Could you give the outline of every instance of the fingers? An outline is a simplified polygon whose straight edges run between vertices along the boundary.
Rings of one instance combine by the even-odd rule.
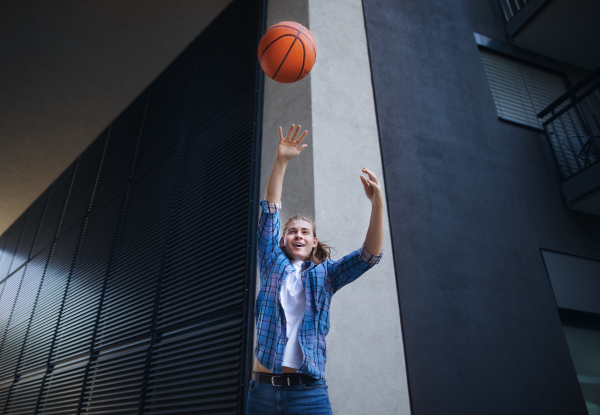
[[[297,145],[301,143],[304,139],[307,136],[308,132],[306,129],[301,136],[300,136],[296,142]]]
[[[301,127],[302,126],[298,125],[295,130],[291,138],[291,140],[296,141],[296,139],[301,128]]]
[[[298,146],[298,151],[299,153],[309,145],[305,144],[303,145],[299,147]]]
[[[379,182],[375,174],[371,171],[364,167],[363,167],[362,171],[368,175],[370,180],[375,183],[379,185]]]
[[[292,124],[289,129],[286,135],[285,139],[288,140],[290,139],[290,135],[291,135],[295,127],[295,126],[296,125]]]
[[[297,145],[301,143],[307,135],[309,131],[305,130],[299,138],[298,135],[301,130],[301,125],[296,126],[295,124],[292,124],[289,129],[284,139],[282,130],[279,126],[279,135],[281,140],[293,141]]]
[[[360,178],[365,190],[366,192],[369,186],[369,182],[366,177],[361,175]]]

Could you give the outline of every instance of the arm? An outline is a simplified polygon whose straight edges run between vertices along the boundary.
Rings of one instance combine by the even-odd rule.
[[[302,150],[307,147],[307,143],[300,146],[300,144],[309,132],[305,130],[299,138],[298,136],[301,126],[299,125],[294,129],[295,126],[292,124],[284,139],[281,126],[279,129],[279,143],[276,158],[265,192],[264,199],[268,202],[279,203],[281,199],[283,180],[288,161],[299,155]]]
[[[363,184],[365,192],[372,204],[371,214],[369,226],[363,247],[345,256],[337,261],[330,261],[328,264],[328,274],[333,293],[337,292],[342,287],[354,281],[380,261],[383,253],[382,249],[384,232],[383,211],[383,199],[380,185],[378,180],[374,173],[363,167],[362,171],[369,177],[361,176],[361,180]]]
[[[299,154],[307,145],[298,146],[307,134],[306,130],[298,139],[299,125],[294,132],[294,125],[292,125],[285,138],[283,137],[281,127],[279,127],[279,143],[276,160],[266,188],[264,199],[260,202],[261,208],[261,213],[258,225],[257,234],[257,253],[260,270],[261,280],[275,258],[274,254],[279,242],[280,221],[279,212],[281,208],[280,200],[281,198],[283,178],[288,161]]]
[[[378,180],[374,173],[363,167],[363,172],[367,174],[368,178],[361,175],[360,177],[364,187],[365,192],[372,204],[370,222],[365,241],[365,247],[368,252],[373,255],[378,255],[382,252],[384,231],[383,210],[383,199],[380,185]]]

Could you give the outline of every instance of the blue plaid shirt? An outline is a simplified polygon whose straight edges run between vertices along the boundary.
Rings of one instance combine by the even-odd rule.
[[[257,250],[261,284],[254,311],[257,331],[257,342],[254,353],[260,363],[274,373],[282,374],[282,360],[287,340],[285,314],[280,299],[280,288],[286,277],[295,271],[285,252],[279,247],[280,231],[280,217],[279,212],[281,205],[260,200],[261,212],[257,235]],[[355,251],[336,261],[329,259],[317,265],[308,260],[302,265],[301,274],[306,296],[306,308],[303,320],[298,332],[299,341],[304,357],[298,372],[320,379],[325,377],[326,347],[325,337],[328,333],[330,325],[329,309],[332,296],[341,288],[355,280],[380,261],[382,255],[375,256],[368,253],[363,244],[362,248]]]

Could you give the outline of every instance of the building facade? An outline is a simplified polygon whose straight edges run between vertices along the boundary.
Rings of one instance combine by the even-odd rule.
[[[282,218],[298,213],[315,218],[320,239],[335,247],[335,259],[362,246],[371,211],[358,177],[364,165],[377,173],[383,183],[387,208],[384,253],[381,263],[335,295],[332,302],[326,377],[334,414],[600,414],[598,351],[600,331],[600,214],[598,60],[597,6],[593,2],[476,0],[408,2],[385,0],[222,1],[221,12],[168,67],[130,103],[65,171],[0,237],[0,409],[5,413],[243,413],[252,364],[254,299],[258,289],[254,248],[257,207],[274,160],[278,128],[300,123],[308,132],[308,148],[288,165],[282,198]],[[310,75],[295,84],[279,84],[262,76],[256,61],[256,47],[264,28],[287,19],[308,26],[317,43],[317,61]]]

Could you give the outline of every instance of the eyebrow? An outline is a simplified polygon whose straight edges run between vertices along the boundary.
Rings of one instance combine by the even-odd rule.
[[[297,230],[299,229],[295,227],[291,227],[287,229],[289,230],[287,231],[293,230]],[[305,228],[305,227],[303,228],[299,228],[302,230],[306,230],[310,231],[310,228]]]

